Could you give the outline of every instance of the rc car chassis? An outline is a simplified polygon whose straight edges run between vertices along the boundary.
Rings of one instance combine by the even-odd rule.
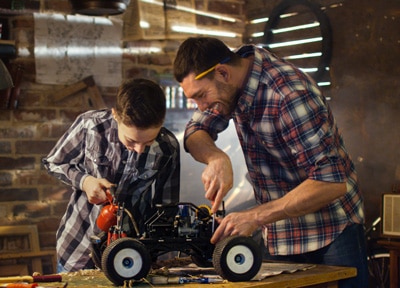
[[[116,221],[108,221],[103,233],[92,237],[92,258],[95,263],[104,273],[109,280],[118,286],[122,285],[127,281],[139,281],[147,276],[153,263],[159,256],[169,252],[181,252],[191,257],[193,262],[201,267],[214,267],[217,273],[225,279],[233,282],[250,280],[258,273],[262,261],[261,248],[251,237],[233,236],[226,238],[214,245],[209,242],[217,224],[217,222],[207,206],[196,206],[192,203],[180,202],[176,204],[158,207],[157,211],[144,225],[145,232],[140,234],[137,228],[135,221],[130,213],[120,205],[110,204],[108,213],[115,214]],[[129,235],[121,229],[121,220],[124,213],[128,213],[135,229],[135,235]],[[216,217],[224,216],[225,209],[216,213]]]

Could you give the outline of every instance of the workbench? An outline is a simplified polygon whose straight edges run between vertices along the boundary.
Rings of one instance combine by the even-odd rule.
[[[338,280],[354,277],[357,273],[356,268],[319,265],[315,265],[314,267],[303,271],[298,271],[288,274],[284,273],[279,275],[271,276],[259,281],[239,282],[227,282],[207,284],[200,284],[196,283],[186,284],[181,284],[155,285],[144,281],[140,283],[135,283],[134,287],[152,287],[163,288],[177,287],[181,288],[188,287],[206,287],[211,284],[213,288],[266,288],[271,287],[275,288],[286,287],[330,287],[328,288],[338,287]],[[102,288],[115,287],[106,277],[101,271],[95,270],[87,270],[83,272],[68,273],[63,275],[63,283],[40,283],[41,286],[48,287],[63,287],[63,284],[68,283],[68,288]]]

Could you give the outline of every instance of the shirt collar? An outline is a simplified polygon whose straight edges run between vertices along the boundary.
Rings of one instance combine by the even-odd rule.
[[[248,77],[247,82],[244,87],[242,93],[239,98],[237,103],[237,107],[234,112],[239,114],[248,112],[249,109],[252,105],[259,85],[259,81],[262,69],[262,56],[259,52],[255,45],[249,44],[251,45],[244,45],[238,48],[235,52],[242,57],[245,58],[251,55],[254,55],[254,59],[251,70]]]

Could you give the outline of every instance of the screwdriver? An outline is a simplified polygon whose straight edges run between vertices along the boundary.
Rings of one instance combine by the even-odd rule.
[[[53,287],[54,286],[49,286],[43,287],[45,286],[39,286],[38,283],[30,283],[21,282],[17,283],[2,283],[0,284],[0,288],[61,288],[61,286]],[[62,288],[66,288],[68,284],[68,282],[66,282],[62,287]]]
[[[4,284],[0,284],[0,287],[3,288],[34,288],[34,287],[38,288],[38,284],[36,283],[2,283]]]
[[[219,283],[223,282],[223,279],[219,278],[209,277],[189,277],[169,276],[170,277],[164,276],[153,276],[150,281],[151,283],[156,285],[163,284],[175,284],[196,283],[202,284],[215,283]]]

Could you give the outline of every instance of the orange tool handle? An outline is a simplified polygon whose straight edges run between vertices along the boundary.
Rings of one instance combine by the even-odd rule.
[[[36,283],[9,283],[11,284],[7,284],[0,286],[0,287],[13,288],[33,288],[38,286],[38,284]]]
[[[107,199],[111,205],[112,203],[113,205],[113,196],[111,195],[112,194],[107,191],[106,194]]]

